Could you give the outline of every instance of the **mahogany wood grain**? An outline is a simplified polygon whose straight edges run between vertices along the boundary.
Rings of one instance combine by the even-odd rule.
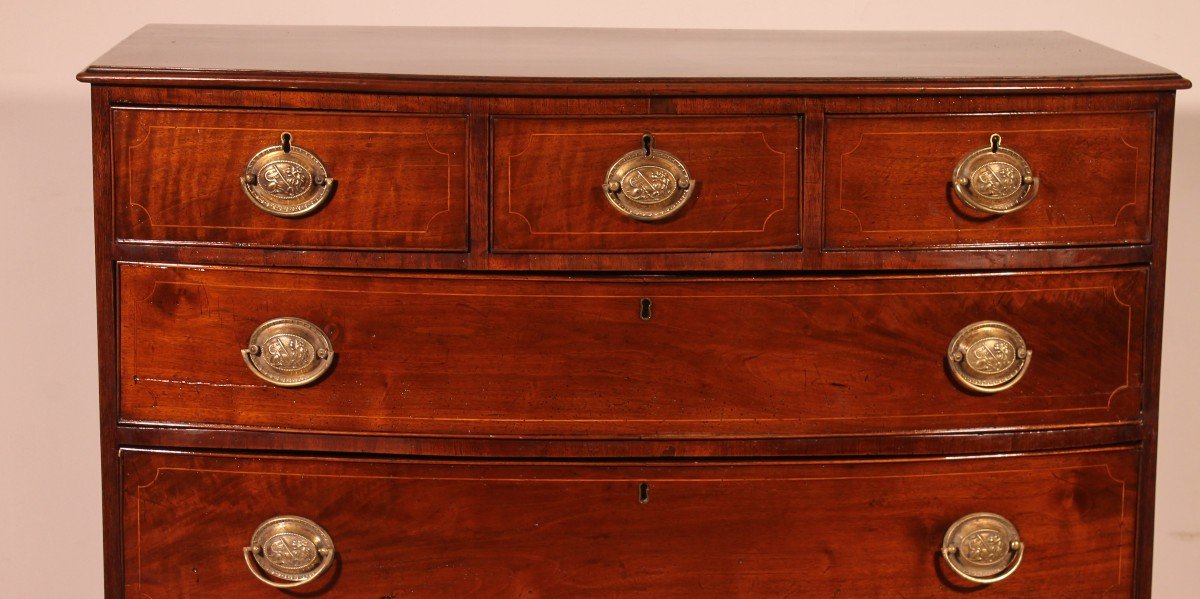
[[[400,276],[122,265],[121,272],[121,416],[123,422],[202,423],[272,428],[463,436],[529,435],[630,438],[798,436],[1105,424],[1136,421],[1141,410],[1145,270],[1141,269],[1001,275],[803,279],[587,279]],[[239,356],[258,324],[284,315],[304,318],[325,329],[339,357],[325,379],[301,389],[276,388],[256,379]],[[959,329],[979,320],[1002,320],[1019,330],[1034,353],[1028,372],[1015,388],[995,396],[974,395],[954,385],[945,371],[946,346]],[[642,298],[651,300],[650,320],[641,318]]]
[[[99,86],[107,88],[112,106],[140,106],[161,107],[165,106],[225,108],[254,108],[341,112],[363,112],[372,113],[385,112],[442,115],[462,115],[468,112],[469,98],[443,95],[389,94],[373,94],[325,91],[301,91],[285,89],[205,88]]]
[[[113,254],[115,246],[113,235],[111,130],[109,89],[94,86],[90,93],[92,122],[93,200],[97,319],[99,426],[103,541],[104,597],[109,598],[120,597],[123,589],[123,568],[119,447],[117,436],[119,381],[117,356],[119,352],[117,326],[118,300],[116,296],[117,266]]]
[[[800,244],[798,165],[799,122],[795,117],[677,118],[502,118],[493,121],[492,178],[492,250],[498,252],[512,252],[715,251],[742,249],[798,248]],[[627,153],[641,150],[646,133],[653,135],[655,148],[671,153],[685,165],[695,186],[690,200],[676,213],[662,221],[640,222],[612,208],[602,190],[610,166]]]
[[[1191,83],[1166,69],[1063,32],[867,32],[556,28],[218,26],[210,25],[150,25],[132,35],[78,76],[90,83],[252,88],[354,90],[374,92],[485,95],[630,95],[893,94],[1116,91],[1134,88],[1168,90],[1188,87]]]
[[[344,551],[331,581],[311,596],[613,595],[680,596],[1150,596],[1167,224],[1174,94],[1191,83],[1170,71],[1062,33],[876,33],[623,31],[149,26],[78,76],[91,83],[106,597],[282,596],[251,580],[239,552],[259,521],[294,508],[329,524]],[[519,126],[648,123],[769,123],[789,153],[787,219],[770,218],[759,239],[732,239],[719,221],[688,244],[610,234],[510,247],[491,169]],[[315,140],[334,177],[372,182],[369,196],[338,192],[325,211],[283,224],[249,206],[234,178],[251,155],[285,129]],[[1006,143],[1032,159],[1042,196],[1015,215],[977,222],[953,211],[945,192],[948,136],[968,152],[1000,126]],[[253,379],[237,355],[254,325],[285,310],[320,322],[334,337],[339,361],[325,380],[290,394]],[[1009,392],[986,398],[957,391],[940,368],[947,337],[981,311],[1015,322],[1034,350],[1029,376]],[[978,508],[1007,513],[1018,523],[1031,551],[1018,575],[991,588],[953,586],[934,552],[948,522]],[[874,193],[862,164],[848,171],[859,192],[835,194],[835,170],[854,130],[866,135],[849,161],[887,154],[878,132],[905,138],[880,174],[904,191],[937,171],[938,197]],[[421,235],[386,233],[427,216],[412,190],[436,191],[446,211]],[[775,178],[753,154],[718,145],[723,156],[742,156],[743,187]],[[412,158],[440,158],[439,184],[401,176]],[[845,208],[884,227],[865,235],[833,214]],[[150,227],[130,200],[173,218],[183,227]],[[642,481],[652,483],[650,504],[625,504]],[[642,296],[654,298],[652,320],[632,322]],[[599,181],[577,176],[557,184],[594,192]],[[129,145],[156,136],[152,149],[130,160]],[[675,61],[630,60],[667,48]]]
[[[762,271],[1005,268],[1049,268],[1114,265],[1149,261],[1149,244],[1044,249],[1034,244],[1014,242],[997,252],[960,245],[936,249],[909,248],[903,252],[867,249],[826,251],[821,216],[823,136],[823,115],[881,113],[894,114],[948,114],[1008,112],[1031,113],[1060,112],[1079,113],[1144,112],[1157,110],[1158,94],[1095,94],[1048,96],[982,96],[763,98],[668,97],[640,98],[464,98],[240,89],[172,89],[129,87],[105,87],[113,104],[133,107],[171,104],[219,109],[288,109],[320,107],[330,111],[424,115],[441,112],[467,113],[469,101],[476,158],[488,160],[488,115],[549,117],[689,115],[699,117],[791,114],[804,116],[805,167],[812,169],[804,175],[804,229],[801,233],[805,251],[779,251],[615,253],[487,253],[487,228],[478,228],[471,236],[479,241],[470,254],[440,252],[382,251],[368,247],[345,251],[323,247],[319,253],[306,249],[235,247],[124,240],[114,249],[120,260],[196,263],[399,269],[476,270],[747,270]],[[490,189],[485,179],[470,191],[470,213],[474,219],[488,218]],[[472,166],[470,177],[486,177],[486,161]]]
[[[1060,94],[996,93],[989,95],[936,94],[889,96],[815,96],[763,95],[730,97],[703,95],[626,95],[611,97],[508,96],[470,97],[410,93],[380,94],[353,92],[310,91],[282,88],[269,90],[215,87],[201,88],[97,85],[107,89],[112,106],[179,106],[225,108],[257,108],[377,113],[452,114],[478,113],[483,106],[495,117],[542,115],[608,116],[681,115],[712,116],[762,116],[800,114],[816,108],[836,114],[884,113],[949,114],[1003,112],[1126,112],[1156,109],[1158,97],[1173,94],[1147,90],[1100,94]]]
[[[1137,597],[1150,597],[1152,576],[1157,461],[1164,312],[1161,308],[1165,293],[1169,200],[1175,99],[1172,93],[1162,97],[1157,108],[1156,164],[1154,186],[1153,235],[1155,242],[1147,291],[1149,306],[1159,307],[1149,312],[1145,324],[1148,344],[1145,356],[1146,387],[1147,391],[1143,409],[1144,429],[1146,438],[1143,444],[1141,471],[1142,498],[1139,504],[1139,521],[1137,550]]]
[[[603,458],[608,459],[720,459],[727,458],[760,459],[824,457],[893,456],[958,456],[975,454],[1022,452],[1097,447],[1141,442],[1140,423],[1049,429],[1034,427],[1018,430],[948,432],[924,431],[917,433],[758,438],[604,439],[582,438],[402,436],[374,433],[315,432],[278,430],[222,425],[151,425],[136,423],[117,426],[118,445],[130,447],[163,447],[328,454],[348,454],[530,459]]]
[[[772,272],[777,275],[805,271],[946,271],[992,269],[1002,270],[1099,267],[1146,263],[1154,251],[1151,245],[1093,247],[1000,249],[876,250],[834,252],[806,251],[688,252],[584,254],[540,253],[505,254],[487,253],[485,244],[475,244],[471,254],[332,251],[161,245],[150,243],[120,243],[112,250],[118,261],[198,264],[362,269],[376,271],[419,270],[513,273],[558,271],[569,274],[603,271],[615,272],[698,273],[717,271]]]
[[[829,116],[826,123],[825,192],[825,245],[831,249],[1041,245],[1148,243],[1153,156],[1154,112],[1133,113],[900,116]],[[1002,216],[973,211],[953,195],[950,183],[955,166],[965,156],[989,145],[991,134],[1001,134],[1003,146],[1019,152],[1028,162],[1041,183],[1034,199],[1020,210]]]
[[[370,248],[376,250],[465,251],[467,246],[466,153],[467,128],[464,116],[314,113],[150,108],[115,108],[113,115],[117,238],[125,240],[280,248]],[[315,213],[299,218],[280,218],[259,209],[245,195],[239,178],[247,162],[261,149],[279,144],[282,132],[293,134],[293,143],[319,156],[337,183],[331,199]]]
[[[187,454],[127,450],[122,453],[127,595],[155,599],[182,597],[272,597],[280,595],[251,577],[241,553],[260,522],[282,514],[311,518],[330,533],[337,551],[334,569],[302,590],[310,597],[463,597],[467,596],[658,597],[958,597],[969,591],[979,596],[1041,598],[1131,596],[1138,450],[1128,447],[1105,450],[965,459],[702,463],[486,462],[357,460]],[[997,512],[1014,523],[1028,548],[1014,576],[986,588],[955,577],[938,554],[945,530],[959,517],[978,511]]]

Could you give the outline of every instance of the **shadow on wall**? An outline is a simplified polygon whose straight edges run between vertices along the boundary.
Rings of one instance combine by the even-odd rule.
[[[1192,570],[1200,559],[1200,516],[1195,509],[1195,497],[1200,494],[1200,469],[1195,467],[1196,440],[1195,431],[1200,430],[1200,402],[1195,401],[1195,389],[1200,388],[1200,370],[1194,364],[1195,340],[1200,339],[1200,278],[1200,236],[1195,232],[1200,220],[1200,120],[1200,89],[1182,90],[1178,96],[1172,164],[1171,210],[1168,237],[1168,260],[1160,399],[1160,425],[1156,505],[1154,587],[1162,592],[1178,587],[1178,580],[1159,584],[1162,575]]]

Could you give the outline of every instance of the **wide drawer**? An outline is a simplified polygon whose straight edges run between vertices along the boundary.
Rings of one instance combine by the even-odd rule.
[[[115,231],[117,240],[288,248],[346,248],[388,250],[465,251],[467,247],[466,153],[467,123],[465,116],[412,115],[286,111],[119,108],[112,110]]]
[[[125,587],[129,597],[282,597],[249,570],[274,583],[273,570],[305,583],[296,592],[323,597],[885,597],[952,597],[967,591],[982,597],[1130,597],[1138,484],[1136,448],[1106,450],[956,459],[780,462],[769,463],[490,463],[212,455],[122,450]],[[976,578],[1009,577],[988,586],[961,579],[943,556],[942,547],[954,548]],[[983,512],[965,527],[946,537],[961,517]],[[289,516],[258,536],[259,525],[281,516]]]
[[[630,438],[782,436],[1091,425],[1138,421],[1142,398],[1146,272],[1144,268],[1004,274],[774,279],[494,277],[343,273],[122,264],[119,273],[120,414],[122,421],[410,434]],[[997,365],[996,380],[1012,387],[996,393],[978,393],[954,377],[964,364]],[[954,347],[949,344],[970,325],[997,321],[1008,326]],[[306,386],[285,386],[321,375]]]
[[[1145,243],[1150,240],[1150,214],[1155,120],[1152,111],[1138,112],[1046,114],[830,116],[826,121],[824,177],[824,244],[827,249],[905,248],[1001,246],[1058,246]]]
[[[717,117],[676,117],[612,118],[496,118],[493,125],[492,189],[492,249],[497,252],[559,252],[722,251],[798,248],[800,242],[799,119],[793,116]]]

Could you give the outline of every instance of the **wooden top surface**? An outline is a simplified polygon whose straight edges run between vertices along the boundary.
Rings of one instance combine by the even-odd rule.
[[[487,89],[488,84],[639,83],[765,83],[806,91],[853,83],[900,91],[918,87],[924,92],[946,89],[1071,89],[1107,87],[1166,89],[1187,87],[1188,83],[1170,70],[1064,32],[865,32],[644,29],[147,25],[95,61],[79,78],[89,82],[198,85],[237,81],[256,87],[403,89],[402,83],[454,83],[468,92],[503,93],[503,89]]]

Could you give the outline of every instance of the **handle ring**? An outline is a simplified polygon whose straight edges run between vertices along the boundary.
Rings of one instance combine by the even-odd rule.
[[[1010,521],[994,513],[979,512],[962,517],[948,528],[941,549],[941,554],[953,571],[966,580],[980,584],[993,584],[1003,580],[1014,574],[1021,563],[1025,550],[1025,544],[1020,540],[1018,531]]]
[[[1039,182],[1026,159],[1013,149],[1003,146],[1000,134],[992,134],[989,145],[963,157],[955,167],[951,178],[954,195],[971,209],[992,214],[1005,214],[1017,211],[1029,204],[1037,195]]]
[[[685,165],[676,157],[668,152],[653,147],[654,136],[647,134],[643,138],[643,148],[629,152],[618,159],[609,169],[602,189],[609,203],[622,214],[639,221],[650,222],[666,219],[678,212],[690,199],[696,187],[696,183],[691,177]]]
[[[326,530],[311,520],[297,516],[278,516],[262,523],[253,534],[250,546],[243,548],[244,559],[250,572],[263,583],[278,589],[290,589],[304,585],[319,577],[329,569],[334,561],[335,551],[332,539]]]
[[[264,322],[251,334],[246,348],[241,350],[242,357],[252,372],[261,379],[279,387],[298,387],[310,384],[321,378],[332,365],[334,357],[331,341],[321,328],[306,320],[294,317],[281,317]]]
[[[1027,371],[1032,354],[1023,337],[1010,325],[997,321],[979,321],[964,327],[951,340],[945,353],[951,374],[958,383],[970,391],[989,394],[999,392],[1010,388],[1020,381]]]
[[[293,135],[288,132],[283,132],[280,145],[263,148],[249,160],[240,177],[241,186],[245,194],[255,206],[272,215],[285,218],[296,218],[312,213],[321,207],[332,195],[336,182],[329,178],[325,165],[314,153],[292,143]]]

